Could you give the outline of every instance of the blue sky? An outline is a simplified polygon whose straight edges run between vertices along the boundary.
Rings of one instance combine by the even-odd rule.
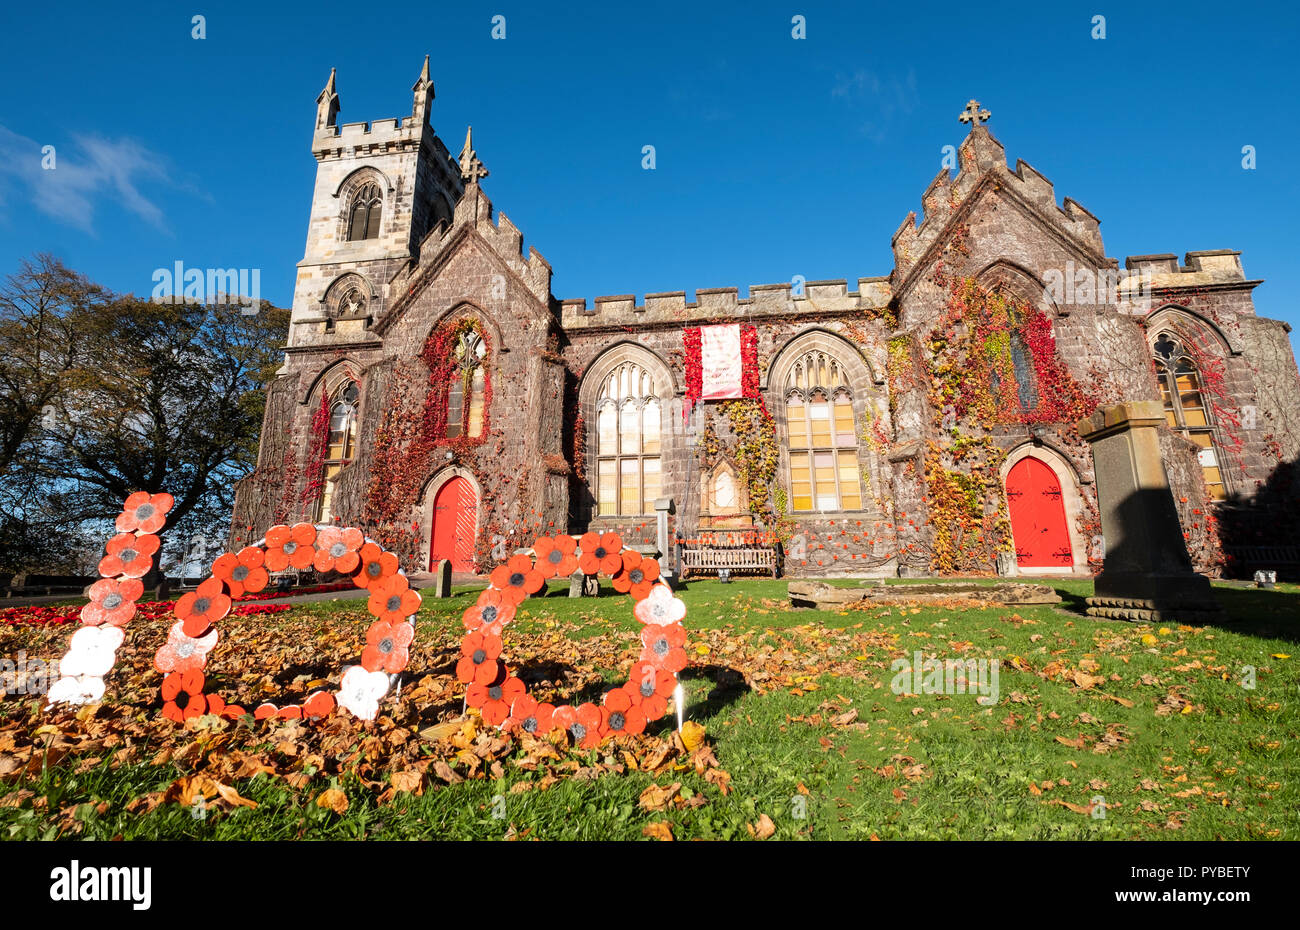
[[[153,269],[172,266],[261,268],[263,297],[288,307],[297,261],[302,258],[315,166],[309,150],[316,96],[335,65],[344,123],[409,115],[412,85],[428,52],[436,88],[432,123],[454,154],[472,122],[477,152],[492,172],[483,189],[555,267],[554,294],[576,297],[758,284],[888,274],[892,264],[888,240],[939,168],[941,149],[966,135],[956,117],[971,96],[993,111],[990,126],[1013,162],[1021,157],[1100,218],[1108,256],[1239,248],[1248,277],[1267,279],[1255,293],[1258,312],[1299,324],[1295,156],[1300,144],[1295,113],[1297,12],[1291,5],[1075,3],[829,5],[804,3],[595,5],[494,2],[385,4],[197,3],[187,4],[4,4],[0,29],[8,37],[0,71],[0,271],[9,272],[26,254],[47,249],[114,290],[149,293]],[[57,172],[40,171],[42,145],[56,146]],[[656,146],[657,170],[641,169],[642,145]],[[806,16],[807,39],[791,39],[793,15]],[[206,39],[191,39],[193,14],[206,16]],[[1257,169],[1242,170],[1242,146],[1256,147]],[[495,14],[506,16],[506,40],[490,38]],[[1106,16],[1106,39],[1090,38],[1095,14]]]

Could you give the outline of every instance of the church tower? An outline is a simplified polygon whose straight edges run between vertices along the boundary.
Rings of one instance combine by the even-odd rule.
[[[418,259],[419,243],[439,224],[449,223],[464,187],[458,166],[430,124],[434,89],[427,56],[413,89],[413,107],[408,118],[337,124],[341,107],[334,68],[318,98],[312,149],[318,165],[305,252],[298,266],[288,351],[327,345],[344,349],[351,344],[371,342],[370,329],[391,302],[388,285],[395,275]]]

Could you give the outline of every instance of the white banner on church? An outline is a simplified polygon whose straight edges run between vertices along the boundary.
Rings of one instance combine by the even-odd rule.
[[[743,394],[742,381],[742,362],[739,324],[701,326],[701,352],[702,400],[742,398]]]

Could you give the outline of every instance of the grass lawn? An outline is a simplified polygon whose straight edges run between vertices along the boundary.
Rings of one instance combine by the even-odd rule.
[[[1030,608],[895,607],[833,612],[789,609],[784,580],[692,581],[679,593],[688,606],[687,718],[705,726],[703,748],[683,747],[667,717],[643,736],[584,751],[544,741],[519,742],[479,728],[473,715],[458,731],[463,690],[451,674],[461,633],[459,617],[476,592],[424,602],[401,698],[370,726],[341,711],[323,723],[203,721],[187,730],[161,718],[153,653],[167,636],[164,621],[132,621],[102,706],[44,715],[39,699],[13,695],[0,702],[0,835],[9,838],[456,838],[633,839],[669,831],[674,838],[1087,839],[1231,839],[1300,837],[1300,758],[1296,750],[1300,587],[1285,584],[1271,591],[1215,586],[1231,620],[1220,627],[1155,626],[1091,620],[1079,612],[1090,581],[1053,581],[1065,604]],[[222,641],[208,659],[209,688],[248,706],[287,692],[296,697],[357,659],[369,618],[362,601],[324,601],[279,614],[222,620]],[[505,634],[505,657],[537,694],[590,699],[621,680],[640,649],[630,603],[606,584],[599,599],[568,599],[567,582],[528,602]],[[972,694],[894,694],[890,663],[917,650],[939,659],[999,659],[997,705],[981,706]],[[0,655],[53,658],[64,652],[71,627],[0,627]],[[1097,795],[1105,800],[1105,818],[1090,814]],[[1254,668],[1254,689],[1243,686],[1246,666]]]

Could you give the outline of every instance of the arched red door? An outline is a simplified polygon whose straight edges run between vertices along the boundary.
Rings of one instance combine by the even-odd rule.
[[[445,483],[435,495],[431,537],[431,569],[439,561],[445,559],[450,561],[454,572],[470,572],[474,570],[473,558],[477,511],[477,497],[473,485],[463,476],[455,476]]]
[[[1074,565],[1060,482],[1055,472],[1041,460],[1027,456],[1013,466],[1006,479],[1006,490],[1014,545],[1019,566],[1068,568]]]

